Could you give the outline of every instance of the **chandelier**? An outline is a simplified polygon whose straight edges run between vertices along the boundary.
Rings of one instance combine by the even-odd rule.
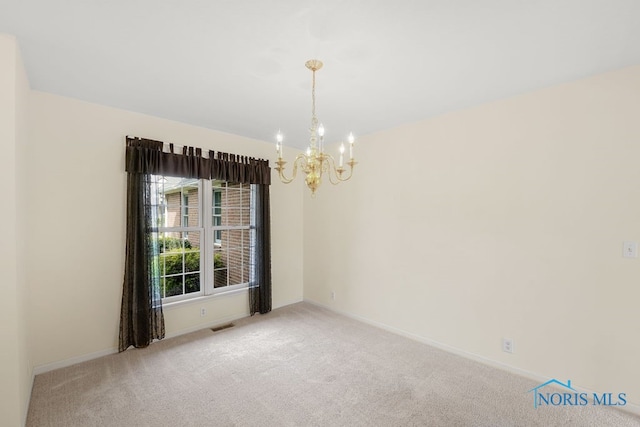
[[[349,174],[345,176],[344,158],[345,146],[342,142],[339,149],[340,154],[338,163],[331,155],[324,153],[324,126],[317,121],[315,103],[315,72],[323,67],[322,61],[313,59],[306,62],[305,66],[312,71],[312,109],[309,145],[304,153],[297,155],[293,163],[293,170],[291,178],[287,178],[284,173],[286,161],[282,158],[283,150],[283,135],[279,130],[276,137],[276,146],[278,158],[275,168],[278,172],[281,181],[286,184],[292,182],[296,177],[298,168],[301,168],[306,177],[305,181],[313,196],[320,185],[324,173],[328,176],[331,183],[336,185],[351,178],[354,166],[358,163],[353,158],[353,146],[355,139],[351,132],[348,137],[349,149],[349,159],[346,163],[349,167]]]

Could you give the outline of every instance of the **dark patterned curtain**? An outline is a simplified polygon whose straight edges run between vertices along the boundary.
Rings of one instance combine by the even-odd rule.
[[[137,348],[148,346],[155,339],[162,339],[165,335],[165,330],[160,291],[158,261],[159,248],[156,228],[157,222],[158,188],[148,167],[142,167],[136,172],[129,172],[127,177],[126,252],[123,291],[120,322],[119,351],[123,351],[132,345]],[[136,141],[137,160],[144,160],[146,166],[158,161],[157,151],[162,149],[162,144],[155,141]],[[127,162],[132,161],[129,150],[127,150]]]
[[[271,311],[272,302],[271,291],[271,273],[270,228],[270,208],[269,185],[259,184],[257,187],[257,193],[255,210],[256,220],[256,245],[255,254],[256,260],[255,271],[255,275],[249,289],[249,299],[251,315],[257,312],[263,314]]]
[[[165,334],[159,284],[157,229],[158,201],[157,187],[153,181],[153,175],[161,175],[203,179],[219,179],[231,182],[257,185],[256,216],[256,260],[255,273],[249,288],[249,299],[251,315],[256,312],[265,313],[271,311],[271,272],[269,190],[271,172],[268,161],[249,157],[219,152],[209,151],[209,158],[203,158],[201,148],[183,147],[181,154],[174,153],[174,144],[169,144],[169,152],[163,152],[163,142],[138,138],[126,137],[127,201],[127,241],[120,328],[119,350],[123,351],[132,345],[136,347],[146,347],[155,339],[162,339]]]

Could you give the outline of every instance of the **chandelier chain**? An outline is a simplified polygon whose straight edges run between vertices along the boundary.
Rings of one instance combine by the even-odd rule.
[[[315,104],[316,106],[315,97],[315,70],[312,70],[312,119],[316,118],[316,109]]]

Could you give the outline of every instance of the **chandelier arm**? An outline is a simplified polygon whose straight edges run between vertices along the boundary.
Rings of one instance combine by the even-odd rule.
[[[343,182],[348,180],[352,178],[354,166],[358,163],[353,159],[351,159],[351,160],[346,163],[349,165],[349,175],[343,179],[340,174],[340,176],[338,176],[339,181]],[[342,170],[344,171],[344,167]]]
[[[291,178],[287,178],[284,173],[285,165],[287,162],[280,158],[276,161],[277,166],[275,168],[278,172],[281,182],[286,184],[290,183],[295,179],[297,175],[298,165],[302,159],[304,164],[306,164],[306,156],[303,154],[299,154],[293,162],[293,170]]]
[[[335,165],[335,159],[330,154],[325,154],[323,160],[323,168],[327,173],[329,180],[332,185],[336,185],[340,183],[339,175],[337,171],[338,170]]]
[[[318,170],[321,177],[324,172],[328,175],[331,184],[335,185],[348,180],[353,176],[353,169],[357,162],[352,159],[347,162],[349,166],[349,175],[343,178],[343,174],[346,169],[342,166],[336,167],[336,162],[334,157],[329,154],[322,153],[318,155],[317,159],[320,164]]]
[[[349,165],[349,176],[343,177],[345,170],[344,166],[335,167],[335,159],[331,156],[327,156],[331,158],[333,169],[335,175],[336,181],[334,182],[331,177],[331,175],[329,172],[330,180],[333,185],[337,185],[341,182],[347,181],[352,178],[353,172],[353,168],[357,163],[353,158],[346,163]]]

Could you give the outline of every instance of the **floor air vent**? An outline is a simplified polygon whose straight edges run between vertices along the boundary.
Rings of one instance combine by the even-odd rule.
[[[232,323],[228,323],[230,324],[226,324],[211,328],[212,332],[216,332],[233,327],[235,325]]]

